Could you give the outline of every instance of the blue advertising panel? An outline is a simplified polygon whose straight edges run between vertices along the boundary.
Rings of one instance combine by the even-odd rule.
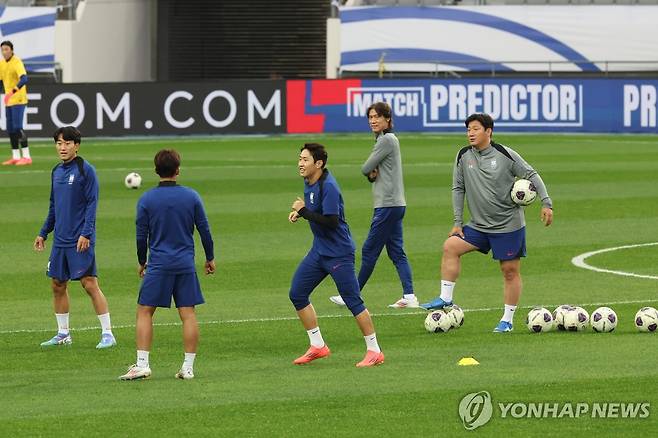
[[[304,81],[304,90],[293,94],[288,93],[288,105],[295,105],[296,101],[306,117],[321,117],[322,124],[314,124],[313,132],[352,132],[366,129],[366,112],[369,105],[378,101],[385,101],[391,104],[396,129],[402,131],[417,131],[440,132],[463,131],[465,118],[471,113],[484,112],[492,115],[498,130],[517,132],[610,132],[657,133],[657,100],[658,80],[624,79],[488,79],[422,80],[336,80]]]

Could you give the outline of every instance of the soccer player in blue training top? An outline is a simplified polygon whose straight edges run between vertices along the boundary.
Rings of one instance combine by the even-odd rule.
[[[314,237],[312,248],[299,265],[292,280],[289,296],[309,337],[310,347],[305,354],[294,360],[293,364],[304,364],[329,355],[330,351],[323,339],[318,325],[316,312],[308,297],[328,274],[332,277],[342,298],[354,316],[366,342],[367,351],[364,359],[355,366],[360,367],[370,367],[384,362],[384,356],[379,347],[371,317],[362,300],[354,266],[355,260],[355,247],[349,227],[345,220],[343,199],[337,182],[325,167],[328,156],[324,146],[314,143],[307,143],[301,148],[298,165],[300,175],[305,179],[304,199],[298,198],[292,205],[288,220],[293,224],[301,217],[308,221]]]
[[[412,273],[403,245],[403,220],[406,209],[401,157],[399,141],[392,131],[393,125],[391,108],[387,102],[378,102],[371,105],[367,111],[370,128],[375,135],[376,141],[373,150],[362,168],[362,172],[373,185],[374,211],[370,230],[362,249],[362,261],[358,277],[360,289],[363,290],[374,269],[382,250],[385,246],[389,257],[396,267],[402,287],[402,297],[388,307],[397,308],[418,308],[419,304],[413,288]],[[333,296],[329,299],[337,305],[346,305],[340,296]]]
[[[51,191],[48,215],[42,228],[34,243],[35,250],[40,252],[44,250],[48,234],[54,230],[54,240],[46,274],[52,278],[52,287],[54,295],[54,308],[59,332],[51,339],[42,343],[42,347],[72,344],[69,328],[69,298],[67,285],[69,280],[78,280],[90,297],[101,325],[102,331],[101,339],[96,348],[101,349],[117,345],[112,332],[107,300],[98,285],[95,258],[95,225],[99,191],[99,185],[94,167],[77,155],[81,141],[81,134],[75,127],[70,126],[57,129],[54,134],[57,152],[62,162],[55,166],[51,175]]]
[[[460,256],[476,250],[486,254],[492,249],[493,258],[499,261],[504,281],[504,315],[493,331],[499,333],[513,331],[513,318],[522,290],[520,270],[520,258],[526,256],[524,209],[512,201],[510,193],[516,178],[528,179],[534,184],[542,204],[540,219],[548,226],[553,222],[552,202],[541,177],[519,154],[510,148],[491,141],[495,121],[487,114],[471,114],[465,121],[469,145],[461,149],[457,155],[453,173],[453,195],[454,225],[443,247],[441,291],[440,296],[421,307],[431,310],[452,306],[453,300],[453,290],[460,271]],[[463,227],[463,209],[465,196],[468,204],[471,220]]]
[[[12,157],[1,164],[5,165],[14,165],[23,166],[32,164],[27,137],[23,129],[23,119],[28,100],[27,99],[27,89],[26,85],[28,78],[23,62],[13,53],[13,44],[9,41],[3,41],[0,46],[2,52],[3,60],[0,60],[0,79],[3,83],[4,93],[5,91],[4,99],[6,118],[6,124],[12,150]]]
[[[173,297],[183,325],[184,361],[179,371],[175,374],[176,378],[188,380],[194,378],[193,368],[199,337],[199,330],[194,307],[204,303],[194,263],[195,252],[193,235],[195,226],[200,235],[206,258],[205,271],[206,275],[215,273],[214,246],[209,225],[201,198],[197,192],[176,183],[180,167],[180,155],[174,150],[161,150],[154,156],[155,170],[160,177],[159,186],[144,193],[137,204],[136,235],[139,277],[143,278],[138,300],[136,331],[137,360],[120,379],[125,380],[144,379],[150,377],[149,352],[151,348],[153,333],[152,318],[157,307],[169,308]],[[147,268],[147,246],[149,255]]]

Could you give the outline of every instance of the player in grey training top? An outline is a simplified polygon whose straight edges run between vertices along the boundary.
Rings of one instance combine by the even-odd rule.
[[[406,209],[400,147],[399,141],[392,131],[393,124],[390,104],[383,102],[378,102],[371,105],[367,111],[370,128],[375,135],[376,142],[370,155],[362,167],[361,172],[373,184],[374,212],[370,230],[362,249],[362,261],[358,277],[359,286],[362,291],[374,269],[382,249],[386,247],[388,256],[396,267],[402,288],[402,297],[388,307],[397,308],[420,307],[414,292],[411,269],[403,247],[403,220]],[[331,296],[330,300],[339,305],[344,305],[341,296]]]
[[[452,191],[453,195],[454,225],[443,247],[441,292],[440,297],[421,306],[429,310],[453,306],[453,290],[460,271],[460,257],[469,252],[477,250],[486,254],[491,248],[494,259],[499,260],[504,279],[504,315],[493,332],[510,332],[513,327],[513,318],[522,290],[520,270],[520,257],[526,256],[525,237],[525,222],[523,209],[511,200],[510,191],[517,177],[527,179],[534,184],[542,203],[541,219],[547,227],[553,222],[552,202],[541,177],[520,155],[510,148],[491,141],[494,122],[488,114],[473,114],[465,120],[469,145],[460,150],[455,161]],[[463,213],[464,197],[467,202],[471,219],[467,224],[463,226]]]

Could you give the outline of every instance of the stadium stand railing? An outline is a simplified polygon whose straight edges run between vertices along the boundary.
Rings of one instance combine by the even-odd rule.
[[[503,61],[491,62],[483,61],[447,60],[426,61],[420,62],[416,60],[412,61],[398,60],[386,62],[383,55],[379,72],[354,71],[347,69],[342,69],[337,73],[340,78],[359,77],[399,78],[408,77],[448,77],[457,78],[473,76],[485,76],[498,77],[507,76],[562,77],[576,74],[581,77],[623,77],[628,76],[637,77],[641,76],[655,77],[658,72],[658,60],[652,61],[622,61],[606,60],[598,61],[576,60],[541,61]],[[563,67],[576,65],[585,62],[590,62],[600,66],[601,72],[578,72]],[[538,67],[530,71],[500,71],[500,65],[512,67],[522,65],[534,65]],[[428,67],[422,70],[396,69],[388,68],[393,65],[403,66],[410,64],[420,64]],[[449,68],[450,65],[462,65],[469,71],[462,71]],[[622,66],[638,66],[642,66],[642,70],[633,69],[623,70]]]
[[[77,7],[81,0],[3,0],[5,1],[0,0],[0,5],[7,7],[26,7],[39,6],[58,7],[58,19],[69,19],[67,20],[75,19],[75,14]]]
[[[29,75],[31,83],[37,82],[40,83],[60,83],[62,80],[62,69],[60,63],[56,62],[42,61],[41,62],[35,61],[25,61],[24,65]],[[53,69],[51,71],[41,71],[39,70],[45,68]]]

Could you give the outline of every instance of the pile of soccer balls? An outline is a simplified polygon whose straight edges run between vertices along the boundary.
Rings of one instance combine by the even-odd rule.
[[[548,332],[554,328],[560,331],[585,331],[589,325],[596,332],[611,332],[617,327],[618,319],[616,313],[610,307],[598,307],[590,316],[584,308],[578,306],[560,305],[553,312],[541,307],[531,309],[526,319],[526,324],[529,330],[534,333]],[[652,307],[643,307],[636,313],[634,321],[636,328],[642,332],[655,332],[658,328],[658,311]]]
[[[560,305],[552,312],[542,307],[536,307],[530,310],[526,319],[526,325],[529,331],[535,333],[547,332],[552,330],[577,332],[586,330],[590,326],[595,332],[604,333],[614,331],[618,323],[618,318],[615,311],[608,307],[599,307],[590,315],[583,307],[568,305]],[[464,322],[464,312],[457,304],[449,308],[433,311],[428,314],[424,323],[426,330],[431,333],[443,333],[462,326]],[[658,332],[658,310],[652,307],[643,307],[636,313],[634,321],[635,327],[641,332]]]
[[[454,305],[449,308],[432,311],[427,316],[424,324],[427,331],[431,333],[438,333],[447,332],[451,329],[461,327],[464,322],[464,312],[459,306]]]

